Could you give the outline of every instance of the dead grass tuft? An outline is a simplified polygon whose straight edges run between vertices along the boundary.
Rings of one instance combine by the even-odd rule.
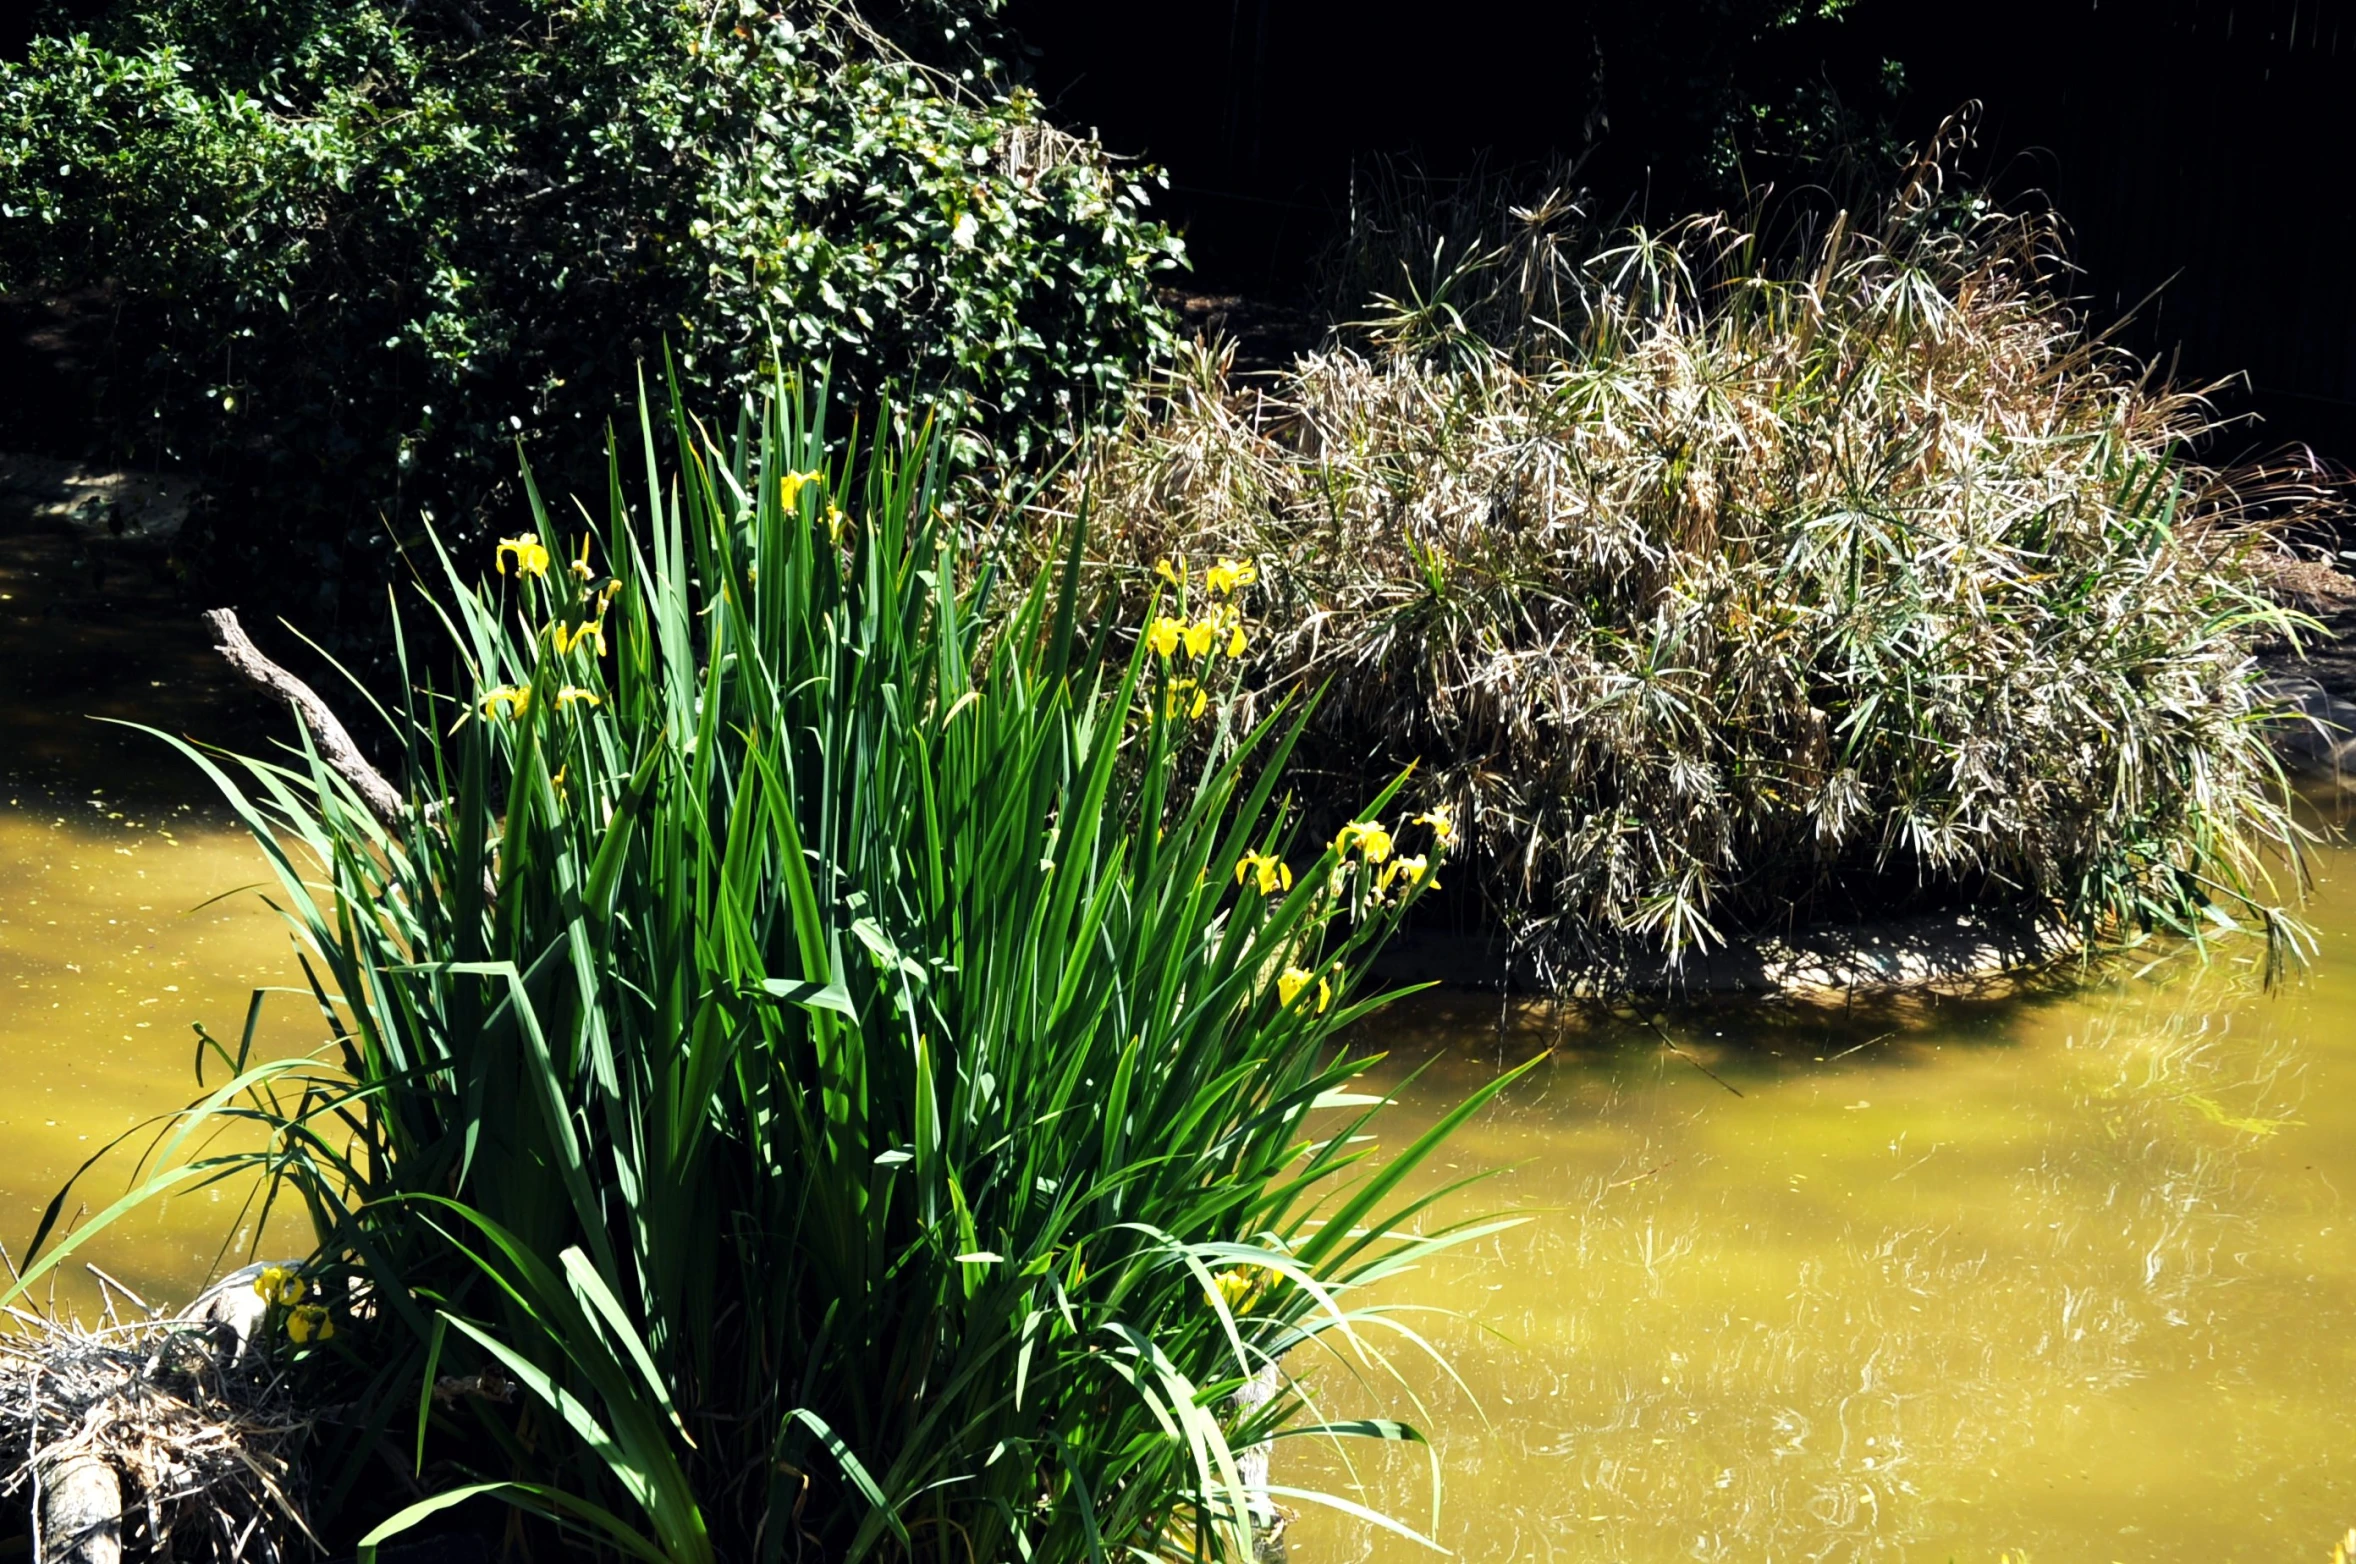
[[[1262,696],[1325,688],[1309,765],[1340,774],[1345,797],[1414,762],[1418,804],[1451,803],[1469,826],[1479,893],[1537,974],[1557,983],[1795,923],[1994,903],[2060,917],[2093,939],[2254,927],[2274,958],[2296,950],[2297,827],[2272,753],[2254,645],[2305,627],[2266,595],[2259,570],[2286,505],[2187,457],[2208,406],[2087,333],[2060,291],[2067,272],[2052,225],[1942,198],[1937,159],[1927,157],[1888,208],[1862,224],[1843,213],[1780,263],[1746,230],[1717,217],[1570,255],[1559,196],[1517,209],[1493,246],[1437,257],[1362,323],[1263,388],[1242,389],[1211,348],[1182,359],[1153,402],[1073,474],[1051,511],[1088,506],[1109,607],[1135,620],[1161,558],[1249,557],[1260,569],[1247,686]]]
[[[44,1482],[90,1457],[112,1470],[122,1490],[120,1541],[125,1548],[159,1558],[280,1564],[291,1541],[315,1551],[300,1502],[297,1458],[311,1424],[296,1408],[283,1375],[229,1331],[184,1320],[152,1319],[96,1328],[11,1310],[20,1328],[0,1337],[0,1438],[17,1457],[0,1489],[29,1500],[38,1516]]]

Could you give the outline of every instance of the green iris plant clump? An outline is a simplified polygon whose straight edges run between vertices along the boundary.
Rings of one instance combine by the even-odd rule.
[[[1329,1045],[1372,1006],[1357,979],[1423,876],[1385,872],[1428,828],[1380,821],[1387,793],[1336,846],[1298,847],[1277,784],[1300,720],[1280,713],[1241,729],[1217,659],[1153,651],[1135,626],[1081,624],[1077,541],[1053,569],[1014,579],[941,514],[941,449],[921,436],[829,448],[817,407],[779,390],[719,438],[674,419],[667,467],[644,420],[644,490],[614,474],[604,524],[561,528],[549,513],[432,596],[462,679],[382,715],[403,740],[405,805],[388,820],[307,748],[293,762],[194,756],[270,853],[332,1043],[315,1057],[257,1061],[245,1045],[213,1045],[230,1075],[180,1123],[142,1194],[258,1172],[317,1229],[306,1298],[326,1313],[295,1358],[324,1406],[323,1502],[371,1543],[463,1500],[501,1498],[609,1555],[685,1564],[718,1558],[1245,1559],[1278,1503],[1306,1499],[1246,1452],[1281,1437],[1417,1439],[1405,1421],[1318,1418],[1315,1369],[1397,1386],[1382,1349],[1414,1335],[1365,1288],[1479,1229],[1435,1221],[1414,1170],[1488,1092],[1375,1162],[1362,1142],[1381,1100],[1350,1089],[1368,1061]],[[365,1502],[389,1439],[415,1464],[428,1497],[397,1517]],[[266,1150],[190,1154],[212,1128],[263,1124]],[[29,1286],[112,1213],[28,1266]],[[506,1380],[512,1402],[467,1392]]]

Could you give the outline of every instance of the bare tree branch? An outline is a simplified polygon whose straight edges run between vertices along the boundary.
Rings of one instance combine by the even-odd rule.
[[[324,762],[353,788],[374,816],[389,831],[400,832],[407,824],[407,811],[398,790],[368,762],[334,712],[310,686],[264,655],[243,629],[233,608],[207,610],[201,617],[212,632],[217,650],[243,677],[289,706],[312,735]]]

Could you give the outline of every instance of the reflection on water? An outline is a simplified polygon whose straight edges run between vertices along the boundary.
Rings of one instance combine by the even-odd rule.
[[[1535,1218],[1407,1284],[1463,1317],[1425,1322],[1472,1392],[1419,1382],[1446,1477],[1440,1540],[1467,1559],[1936,1560],[2322,1560],[2356,1515],[2356,1046],[2356,855],[2333,854],[2317,906],[2324,954],[2302,985],[2267,996],[2236,969],[2165,971],[2069,996],[1878,1018],[1721,1012],[1574,1030],[1458,1000],[1411,1000],[1382,1025],[1393,1063],[1432,1066],[1405,1090],[1406,1120],[1420,1123],[1505,1059],[1556,1043],[1551,1059],[1455,1145],[1442,1172],[1496,1171],[1458,1210],[1514,1208]],[[1293,1531],[1295,1560],[1431,1557],[1424,1550],[1312,1511]],[[1356,1473],[1396,1514],[1428,1515],[1423,1462],[1363,1460]],[[1348,1373],[1336,1363],[1316,1374],[1331,1409],[1353,1406]],[[1291,1476],[1347,1483],[1337,1458],[1298,1455]]]

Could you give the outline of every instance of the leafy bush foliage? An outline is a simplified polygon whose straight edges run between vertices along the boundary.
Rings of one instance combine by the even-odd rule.
[[[1176,242],[1146,219],[1141,177],[1049,125],[1025,93],[985,98],[949,71],[913,61],[845,6],[726,0],[168,0],[122,7],[97,34],[39,39],[26,63],[0,71],[0,288],[109,287],[145,366],[109,389],[122,437],[147,457],[198,464],[214,477],[216,516],[250,590],[292,574],[333,585],[339,549],[386,549],[381,504],[406,533],[423,507],[461,542],[510,488],[520,439],[546,474],[596,485],[605,427],[641,368],[671,348],[688,383],[718,393],[758,384],[777,362],[832,362],[842,391],[866,396],[891,379],[1015,454],[1119,408],[1135,366],[1168,337],[1148,276],[1177,258]],[[901,36],[957,35],[964,6],[915,0],[886,16]],[[971,49],[948,56],[979,84]]]
[[[1830,221],[1783,267],[1721,219],[1582,252],[1563,242],[1568,203],[1533,201],[1500,222],[1494,241],[1394,288],[1370,329],[1302,362],[1271,389],[1237,390],[1217,359],[1198,355],[1073,484],[1092,499],[1116,582],[1144,582],[1155,559],[1231,554],[1257,561],[1273,603],[1251,682],[1264,693],[1332,681],[1307,761],[1354,780],[1421,761],[1420,796],[1455,803],[1467,823],[1486,900],[1514,921],[1524,952],[1557,980],[1608,976],[1646,948],[1676,956],[1734,933],[1802,921],[1990,903],[2063,917],[2097,937],[2252,920],[2286,938],[2262,849],[2297,855],[2253,645],[2296,626],[2259,591],[2250,566],[2267,544],[2230,482],[2184,457],[2202,407],[2087,335],[2053,290],[2061,266],[2048,228],[1939,197],[1937,165],[1926,163],[1875,225]]]
[[[1357,1147],[1378,1100],[1345,1090],[1366,1063],[1328,1045],[1370,1002],[1351,997],[1368,954],[1437,863],[1447,828],[1366,822],[1329,848],[1292,851],[1275,789],[1297,722],[1230,731],[1231,644],[1180,633],[1100,665],[1074,598],[1078,558],[1026,586],[967,556],[937,515],[938,451],[880,444],[865,467],[830,460],[820,421],[781,401],[726,445],[675,424],[676,464],[658,471],[649,431],[644,507],[633,517],[617,475],[605,526],[511,538],[478,585],[453,568],[439,610],[465,655],[466,686],[400,712],[410,802],[389,829],[325,766],[246,760],[213,774],[273,858],[337,1039],[322,1058],[259,1063],[224,1047],[234,1074],[182,1127],[155,1186],[263,1168],[318,1224],[307,1359],[321,1403],[349,1406],[353,1473],[377,1469],[383,1429],[398,1418],[449,1482],[424,1509],[496,1492],[608,1549],[649,1561],[954,1556],[1245,1558],[1277,1491],[1238,1454],[1275,1433],[1316,1431],[1299,1375],[1326,1352],[1359,1373],[1398,1325],[1357,1290],[1479,1229],[1410,1228],[1431,1198],[1397,1191],[1469,1104],[1368,1172]],[[262,1119],[271,1150],[182,1160],[225,1116]],[[522,1385],[533,1409],[423,1390],[486,1369]],[[1243,628],[1233,589],[1187,617]],[[1359,1421],[1326,1432],[1413,1439],[1405,1425]],[[104,1218],[27,1267],[28,1286]]]

